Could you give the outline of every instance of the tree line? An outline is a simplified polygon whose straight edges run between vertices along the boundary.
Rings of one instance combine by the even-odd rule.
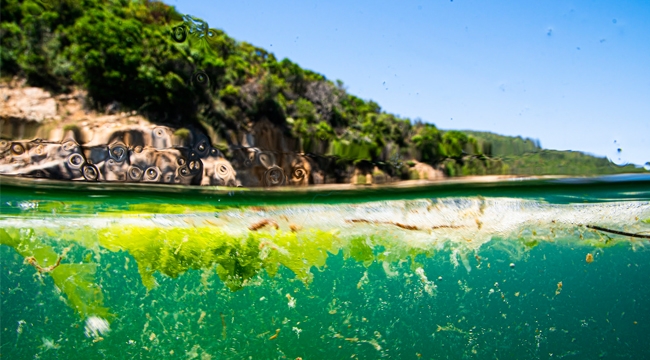
[[[320,74],[302,68],[288,59],[278,60],[272,53],[243,41],[237,41],[198,17],[178,13],[173,6],[150,0],[4,0],[1,5],[2,21],[0,28],[2,77],[24,77],[30,85],[43,87],[55,93],[65,93],[78,86],[88,91],[89,107],[101,110],[114,103],[130,110],[136,110],[153,121],[181,127],[195,126],[207,129],[213,134],[214,145],[224,150],[233,145],[259,121],[267,120],[286,137],[296,139],[294,151],[339,157],[342,161],[403,164],[412,158],[442,168],[448,175],[505,174],[524,165],[509,166],[510,158],[540,150],[540,145],[522,139],[460,131],[442,131],[432,124],[400,117],[382,110],[379,104],[347,93],[341,81],[332,81]]]

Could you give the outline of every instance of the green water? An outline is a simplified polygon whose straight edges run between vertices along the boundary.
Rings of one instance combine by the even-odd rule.
[[[8,359],[114,359],[350,359],[408,359],[649,358],[650,300],[648,245],[650,230],[650,178],[637,176],[578,180],[545,180],[486,183],[448,183],[436,186],[353,190],[265,191],[141,187],[125,188],[2,179],[0,230],[2,266],[0,288],[1,356]]]

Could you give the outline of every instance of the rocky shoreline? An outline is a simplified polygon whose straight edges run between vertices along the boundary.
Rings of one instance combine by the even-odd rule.
[[[25,86],[20,81],[0,84],[0,97],[3,101],[0,111],[0,174],[63,180],[166,183],[172,184],[260,187],[317,185],[324,184],[381,184],[405,180],[388,164],[372,164],[366,161],[343,161],[334,157],[288,151],[287,140],[283,138],[269,121],[261,121],[253,126],[250,131],[217,148],[204,129],[190,128],[176,128],[155,124],[134,111],[120,113],[118,104],[108,106],[103,114],[86,107],[86,95],[81,89],[68,94],[53,96],[43,89]],[[444,178],[443,172],[426,164],[410,160],[407,178],[432,180]]]

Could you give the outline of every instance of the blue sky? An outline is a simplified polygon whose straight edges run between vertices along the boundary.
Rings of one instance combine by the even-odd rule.
[[[537,138],[545,148],[582,151],[608,157],[616,163],[644,164],[650,160],[650,1],[473,1],[469,0],[403,1],[316,1],[280,0],[196,1],[166,0],[181,12],[203,18],[212,27],[222,29],[239,41],[246,41],[274,53],[278,59],[287,58],[332,80],[341,79],[351,94],[378,102],[384,111],[433,123],[441,129],[468,129]]]

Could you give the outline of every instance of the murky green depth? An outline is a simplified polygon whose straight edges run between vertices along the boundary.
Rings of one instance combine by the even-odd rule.
[[[519,199],[445,198],[358,204],[292,205],[184,209],[182,214],[153,214],[138,207],[131,212],[57,213],[49,201],[4,196],[5,205],[23,209],[1,217],[1,356],[8,359],[59,358],[305,359],[384,358],[408,359],[643,358],[650,356],[646,338],[650,330],[650,265],[647,239],[592,230],[588,225],[634,234],[648,234],[650,223],[648,200],[556,205]]]

